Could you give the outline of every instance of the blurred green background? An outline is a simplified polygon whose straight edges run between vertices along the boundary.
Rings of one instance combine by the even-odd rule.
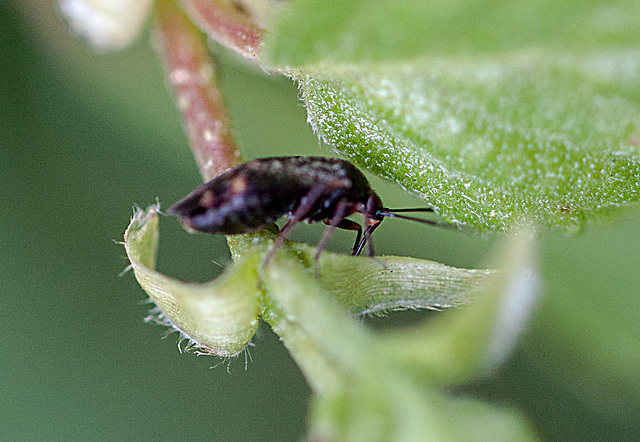
[[[176,336],[143,321],[150,307],[131,273],[118,277],[128,262],[119,244],[135,204],[145,206],[159,200],[164,208],[190,191],[200,179],[180,124],[180,120],[146,32],[135,46],[121,54],[98,56],[70,35],[53,3],[33,1],[0,2],[0,309],[3,333],[0,348],[0,439],[121,439],[298,440],[303,437],[309,388],[277,338],[263,323],[249,355],[222,364],[217,358],[178,353]],[[459,391],[524,411],[544,438],[555,440],[640,440],[640,389],[640,213],[628,210],[615,224],[590,227],[580,238],[545,232],[540,244],[546,295],[514,356],[497,374]],[[223,90],[245,158],[278,155],[332,155],[310,130],[294,84],[282,77],[267,75],[220,51]],[[464,267],[480,266],[497,239],[441,231],[393,219],[375,232],[377,253],[415,256]],[[174,219],[162,218],[159,270],[186,280],[206,281],[215,277],[230,260],[224,238],[186,234]],[[372,176],[372,183],[388,206],[399,207],[420,204],[394,186]],[[374,327],[401,326],[429,316],[412,311],[364,321]],[[315,242],[323,230],[321,226],[300,226],[293,239]],[[329,249],[348,253],[353,240],[349,232],[339,232]]]

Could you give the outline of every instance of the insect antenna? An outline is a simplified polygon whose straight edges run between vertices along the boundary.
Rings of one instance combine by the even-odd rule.
[[[404,219],[421,223],[433,226],[445,228],[450,229],[457,229],[457,227],[453,225],[449,224],[441,223],[435,221],[403,215],[397,214],[404,212],[431,212],[435,211],[431,208],[416,208],[394,209],[385,208],[377,213],[380,215],[386,217],[393,218],[397,218]]]
[[[423,208],[410,208],[396,209],[384,208],[383,210],[387,212],[399,213],[400,212],[434,212],[434,208],[427,208],[421,207]]]

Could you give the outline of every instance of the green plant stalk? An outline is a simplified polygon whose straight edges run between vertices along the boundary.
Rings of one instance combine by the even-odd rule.
[[[290,350],[316,391],[325,392],[336,391],[337,381],[343,381],[345,375],[358,369],[358,356],[370,343],[371,336],[342,310],[338,303],[328,295],[316,279],[314,271],[303,266],[288,249],[279,252],[265,270],[263,284],[265,291],[263,319],[268,322]],[[333,373],[329,372],[326,367],[332,367]]]

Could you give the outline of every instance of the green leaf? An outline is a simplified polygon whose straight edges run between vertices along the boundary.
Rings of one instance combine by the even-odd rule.
[[[366,257],[359,258],[326,252],[321,255],[316,269],[313,260],[318,249],[301,244],[288,242],[264,270],[262,283],[265,290],[263,318],[282,339],[312,386],[319,392],[335,388],[338,378],[362,359],[356,355],[373,347],[368,334],[351,321],[346,313],[357,314],[378,313],[395,309],[441,308],[469,303],[491,275],[491,271],[460,269],[429,261],[410,258],[389,256],[373,259]],[[311,270],[318,270],[321,280],[317,274]]]
[[[510,355],[520,334],[524,329],[540,295],[540,279],[536,254],[534,248],[534,236],[529,232],[521,232],[517,235],[510,237],[505,246],[499,249],[499,254],[495,258],[498,271],[485,280],[477,289],[475,302],[460,309],[449,312],[429,323],[418,327],[411,332],[389,333],[382,338],[384,343],[377,351],[407,365],[412,373],[422,379],[441,384],[468,382],[495,369]]]
[[[125,233],[125,249],[138,282],[156,304],[160,322],[173,327],[188,340],[188,346],[193,347],[202,352],[226,357],[235,355],[242,351],[254,335],[258,325],[259,299],[257,267],[260,261],[257,253],[248,253],[241,259],[228,268],[222,276],[211,282],[205,283],[186,283],[166,276],[154,270],[158,238],[158,206],[152,206],[146,211],[136,209],[134,216]]]
[[[262,55],[264,60],[274,65],[304,66],[323,60],[355,62],[373,62],[471,54],[489,54],[509,52],[532,48],[543,48],[547,50],[569,49],[575,51],[607,49],[621,45],[631,47],[640,40],[640,3],[635,0],[597,1],[566,0],[561,2],[550,0],[527,0],[515,2],[498,2],[487,0],[443,0],[427,2],[420,0],[398,2],[378,0],[339,0],[328,2],[309,0],[295,0],[281,16],[267,37]]]
[[[281,338],[316,393],[325,394],[334,392],[342,388],[346,373],[358,365],[358,354],[370,346],[370,336],[364,328],[347,315],[345,311],[333,300],[322,286],[313,271],[303,265],[304,261],[309,262],[309,256],[304,256],[304,252],[293,253],[287,244],[273,259],[264,271],[263,285],[265,289],[265,300],[263,318]],[[303,260],[295,259],[296,255]]]
[[[407,257],[383,256],[372,259],[368,257],[355,258],[345,255],[324,252],[320,257],[319,264],[323,287],[348,311],[353,314],[383,313],[390,310],[417,309],[438,309],[466,304],[474,298],[474,293],[491,274],[490,270],[470,269],[461,269],[431,261]],[[308,255],[313,257],[316,249],[301,245],[296,245],[297,250],[305,250]]]
[[[387,441],[532,441],[537,439],[524,417],[513,410],[505,409],[476,400],[453,397],[415,383],[401,373],[390,370],[388,365],[385,371],[370,370],[369,376],[358,377],[349,382],[341,394],[313,397],[310,420],[310,439],[317,440],[382,442]]]
[[[530,440],[533,434],[519,416],[481,402],[454,398],[441,391],[438,385],[462,379],[480,365],[507,357],[529,310],[521,282],[523,274],[508,269],[523,270],[529,249],[524,242],[514,243],[508,256],[510,266],[505,272],[497,274],[461,270],[409,258],[387,257],[375,260],[324,254],[315,269],[315,248],[287,242],[265,267],[264,260],[273,244],[273,231],[240,237],[234,244],[242,254],[217,280],[201,284],[181,282],[154,271],[158,239],[158,205],[144,211],[137,209],[125,235],[125,248],[138,282],[156,304],[161,321],[181,332],[191,345],[206,353],[232,357],[243,349],[255,333],[259,315],[272,326],[302,370],[315,394],[311,426],[313,435],[322,438],[353,440],[367,436],[367,440],[413,440],[427,432],[436,440],[458,440],[476,436],[489,440],[497,438]],[[393,336],[371,333],[345,311],[345,305],[353,310],[398,307],[442,306],[462,301],[478,286],[490,291],[477,304],[424,333],[403,332]],[[329,291],[323,285],[337,280],[344,281],[343,288],[329,284]],[[426,364],[421,358],[434,359]]]
[[[344,66],[326,65],[307,68],[305,73],[296,73],[312,126],[325,141],[355,162],[419,195],[447,220],[470,226],[480,231],[503,229],[522,224],[556,226],[569,230],[579,230],[587,220],[610,212],[612,208],[640,200],[640,50],[621,53],[584,55],[531,53],[491,59],[465,58],[393,65]]]
[[[572,231],[580,230],[587,221],[612,212],[611,208],[640,200],[640,50],[640,2],[627,0],[609,2],[549,1],[498,2],[461,0],[430,2],[397,2],[363,1],[319,2],[298,0],[284,13],[265,44],[265,59],[279,66],[297,66],[284,70],[298,80],[310,123],[323,140],[359,164],[422,197],[446,219],[481,231],[505,229],[520,224],[555,226]]]
[[[516,414],[478,401],[454,398],[435,387],[445,378],[438,373],[426,381],[415,373],[416,369],[401,356],[416,350],[423,354],[420,344],[449,355],[461,353],[483,361],[485,367],[489,360],[501,359],[509,352],[529,311],[527,299],[534,291],[522,289],[522,277],[530,282],[529,274],[522,275],[518,270],[526,270],[529,241],[512,242],[508,256],[512,261],[504,273],[487,279],[485,289],[489,290],[479,303],[478,309],[470,310],[416,338],[415,334],[400,332],[392,346],[386,336],[372,334],[345,314],[318,282],[311,269],[306,269],[296,260],[287,259],[288,250],[278,253],[265,271],[263,284],[266,290],[267,306],[264,317],[281,337],[315,389],[311,418],[311,437],[315,439],[379,441],[392,440],[424,440],[427,435],[432,440],[534,440],[533,433],[522,418]],[[466,368],[469,359],[463,357],[456,361]],[[436,340],[436,346],[428,347],[431,338]],[[349,258],[356,263],[368,260]],[[525,305],[516,305],[520,300]]]

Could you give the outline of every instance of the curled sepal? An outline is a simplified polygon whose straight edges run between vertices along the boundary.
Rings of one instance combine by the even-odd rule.
[[[137,280],[159,309],[163,319],[183,334],[192,346],[202,352],[225,357],[233,356],[242,351],[252,338],[258,325],[259,305],[258,277],[257,270],[260,260],[258,253],[247,252],[243,257],[227,268],[225,272],[215,280],[207,283],[186,283],[154,271],[158,238],[158,206],[151,206],[146,210],[136,209],[132,220],[125,233],[124,244],[129,259]]]
[[[85,39],[97,51],[103,52],[120,50],[130,45],[137,37],[143,28],[146,18],[153,3],[153,0],[122,0],[118,1],[104,0],[59,0],[60,10],[67,20],[72,31]]]
[[[473,292],[493,273],[488,270],[458,268],[427,260],[396,256],[382,256],[371,259],[367,257],[354,258],[345,255],[330,253],[322,253],[319,262],[322,275],[329,275],[321,279],[326,290],[335,298],[352,314],[378,314],[393,310],[418,309],[437,309],[456,306],[468,303],[473,297]],[[306,246],[297,245],[298,249]]]
[[[385,352],[387,356],[408,364],[415,374],[432,382],[445,384],[466,382],[495,368],[510,355],[518,338],[525,328],[540,292],[539,274],[534,248],[534,235],[529,232],[521,232],[509,238],[502,250],[496,266],[499,270],[484,281],[476,290],[474,303],[457,310],[409,332],[388,334],[383,337],[384,345],[376,352]]]

